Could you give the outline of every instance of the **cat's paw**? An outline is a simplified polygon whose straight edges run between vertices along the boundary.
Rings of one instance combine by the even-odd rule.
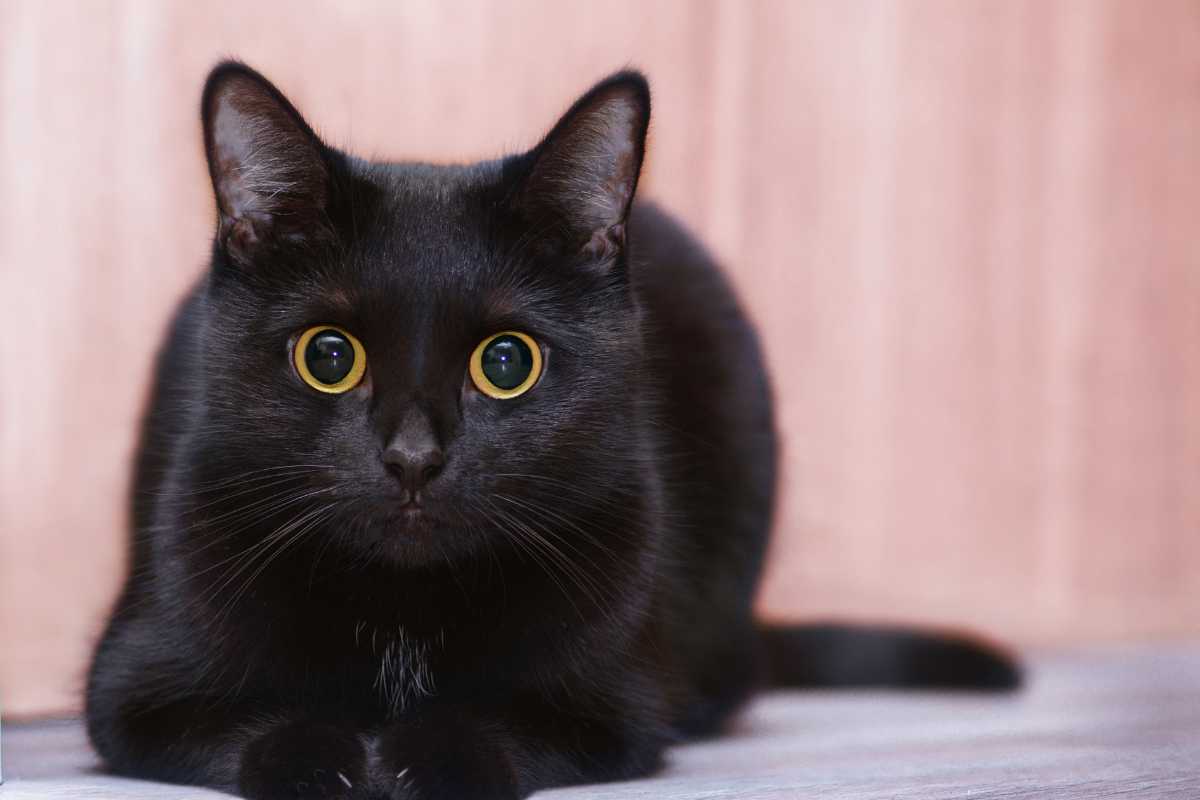
[[[512,764],[496,735],[482,734],[478,727],[453,718],[441,717],[397,725],[386,731],[379,740],[381,760],[388,770],[387,779],[389,800],[441,800],[448,797],[457,800],[517,800],[520,796]]]
[[[362,795],[366,781],[366,752],[354,732],[330,725],[311,723],[292,723],[274,729],[250,743],[243,755],[239,778],[239,788],[242,794],[253,800],[349,800]]]
[[[456,769],[453,764],[447,762],[439,765],[424,764],[399,770],[391,782],[391,788],[385,796],[390,800],[441,800],[446,797],[455,800],[517,800],[520,796],[512,782],[499,775],[488,775],[473,769],[463,772]]]

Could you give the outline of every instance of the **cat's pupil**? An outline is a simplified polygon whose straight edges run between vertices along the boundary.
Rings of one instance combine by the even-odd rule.
[[[527,379],[533,368],[533,355],[528,345],[518,337],[510,335],[503,335],[495,339],[486,347],[481,355],[482,371],[489,381],[497,387],[504,390],[515,389]]]
[[[305,362],[312,376],[323,384],[335,385],[349,374],[354,364],[355,355],[353,346],[345,336],[334,330],[326,330],[312,336],[305,350]]]

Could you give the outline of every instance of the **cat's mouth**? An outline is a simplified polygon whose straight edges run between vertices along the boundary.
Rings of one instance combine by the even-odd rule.
[[[400,512],[406,515],[420,514],[424,511],[425,505],[425,498],[420,492],[412,493],[405,491],[398,503],[398,508]]]
[[[430,511],[426,505],[419,501],[410,501],[394,506],[385,516],[388,527],[398,527],[403,528],[429,524],[431,517]]]
[[[418,492],[415,497],[407,492],[385,490],[358,501],[358,518],[361,522],[360,536],[362,544],[387,560],[410,566],[444,562],[471,549],[478,541],[459,499],[439,496],[430,492]]]
[[[394,535],[410,536],[431,533],[437,526],[437,515],[427,500],[418,496],[403,499],[391,505],[382,516],[384,533]]]
[[[368,525],[366,533],[371,547],[376,554],[398,565],[416,567],[445,562],[462,552],[462,548],[468,546],[470,537],[463,536],[463,531],[439,512],[438,504],[424,500],[419,502],[391,503],[385,508],[379,508]]]
[[[403,504],[400,508],[401,512],[407,515],[418,514],[422,513],[424,509],[420,501],[413,500]]]
[[[372,521],[373,526],[387,528],[404,527],[423,522],[431,522],[438,514],[440,503],[426,491],[404,489],[382,492],[366,498],[360,507]]]

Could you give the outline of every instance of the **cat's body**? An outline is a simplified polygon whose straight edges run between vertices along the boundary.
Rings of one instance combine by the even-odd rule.
[[[219,786],[255,796],[517,797],[550,785],[640,776],[654,770],[667,743],[717,731],[774,667],[791,682],[839,682],[831,666],[847,659],[836,630],[761,633],[750,612],[770,526],[776,450],[767,378],[753,331],[711,259],[667,215],[632,203],[650,106],[640,76],[618,75],[586,95],[531,154],[468,167],[369,164],[324,148],[274,89],[245,68],[229,64],[214,72],[205,95],[206,139],[221,218],[211,271],[184,304],[161,354],[135,476],[133,569],[93,663],[88,694],[89,734],[110,769],[129,774]],[[1007,686],[1016,674],[1002,659],[963,643],[880,631],[841,642],[872,656],[849,670],[857,682]],[[337,396],[305,387],[287,355],[297,332],[314,325],[338,325],[362,340],[369,367],[360,384]],[[513,399],[494,399],[472,386],[467,363],[476,342],[506,329],[528,332],[539,344],[545,367],[533,388]]]

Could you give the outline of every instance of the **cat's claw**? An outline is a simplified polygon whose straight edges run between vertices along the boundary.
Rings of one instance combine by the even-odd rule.
[[[280,727],[262,736],[249,747],[244,757],[239,782],[243,794],[254,800],[268,800],[300,798],[323,800],[349,799],[356,796],[355,786],[365,775],[365,751],[355,735],[332,726],[298,723]]]
[[[409,776],[410,768],[406,767],[396,774],[396,783],[391,796],[391,800],[416,800],[421,796],[417,789],[415,784]]]

